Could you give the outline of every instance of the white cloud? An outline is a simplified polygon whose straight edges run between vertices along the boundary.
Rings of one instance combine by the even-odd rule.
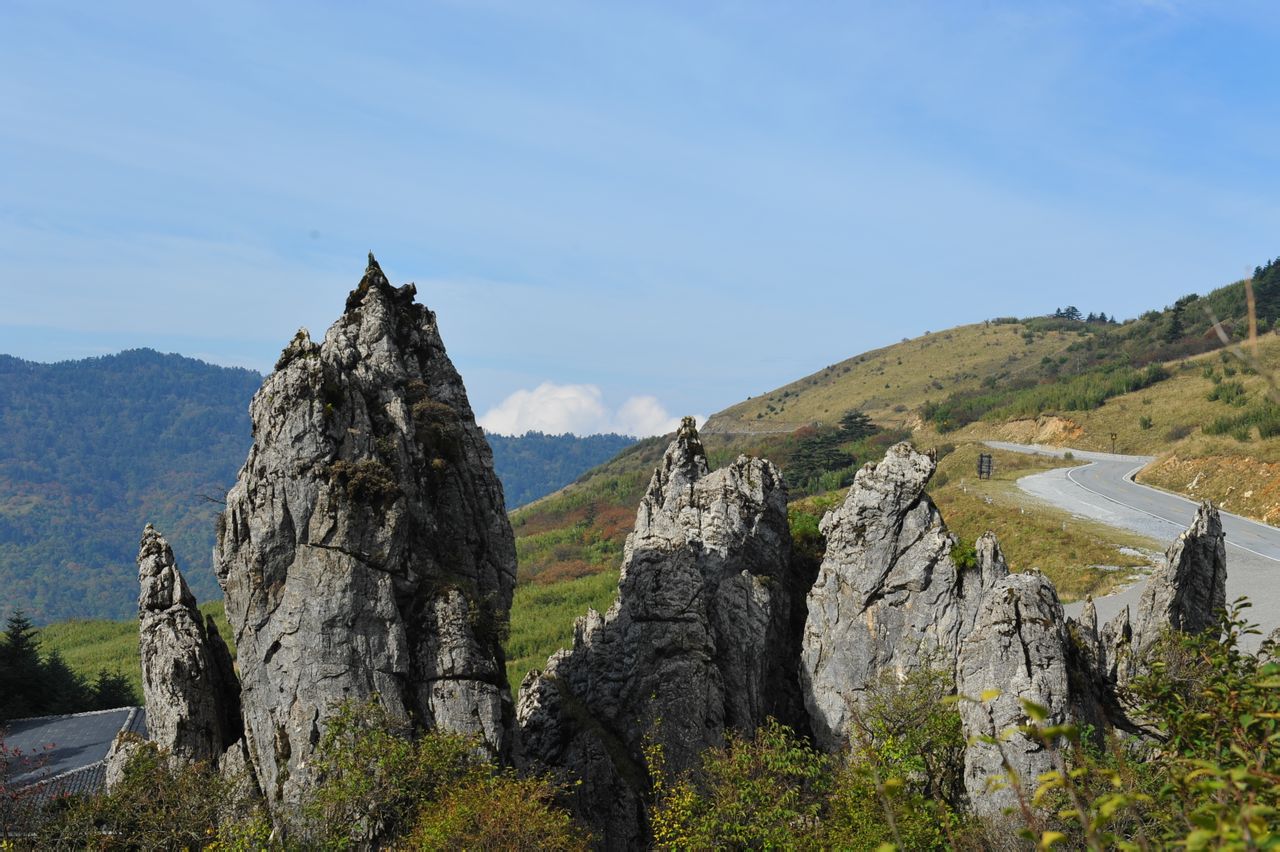
[[[629,397],[614,412],[607,406],[600,388],[594,385],[561,385],[545,382],[531,390],[517,390],[478,419],[479,424],[488,431],[508,435],[519,435],[531,430],[552,434],[573,433],[579,435],[614,432],[641,437],[666,434],[678,428],[680,418],[669,413],[656,397],[647,395]],[[696,415],[700,425],[705,419],[702,415]]]

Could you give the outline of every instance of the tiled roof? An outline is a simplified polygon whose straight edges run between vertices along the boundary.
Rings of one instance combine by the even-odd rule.
[[[6,781],[10,791],[17,794],[7,801],[0,801],[0,823],[6,823],[10,831],[27,829],[38,819],[40,811],[51,801],[71,795],[90,794],[101,791],[105,783],[105,758],[116,735],[125,731],[146,737],[145,711],[137,706],[65,715],[19,719],[6,723],[3,743],[10,752],[17,751],[22,757],[20,765]]]

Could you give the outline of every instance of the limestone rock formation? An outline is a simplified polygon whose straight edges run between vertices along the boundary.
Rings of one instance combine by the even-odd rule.
[[[574,808],[607,848],[633,848],[646,838],[643,796],[649,784],[642,751],[648,737],[662,747],[666,771],[676,773],[694,766],[702,749],[722,744],[726,730],[752,731],[770,715],[789,721],[799,710],[795,670],[797,625],[792,623],[792,584],[785,490],[778,471],[770,462],[742,457],[711,474],[692,419],[687,417],[651,480],[625,548],[617,601],[603,617],[593,611],[577,622],[573,649],[557,652],[543,672],[532,672],[522,686],[518,711],[523,762],[535,768],[556,770],[583,783],[573,788]]]
[[[1164,564],[1149,576],[1135,614],[1131,617],[1127,607],[1103,627],[1100,638],[1102,667],[1113,684],[1123,687],[1148,669],[1148,659],[1162,634],[1169,630],[1192,634],[1215,628],[1217,615],[1226,605],[1226,577],[1225,538],[1219,512],[1206,500],[1200,506],[1191,524],[1167,549]]]
[[[1079,622],[1065,618],[1051,583],[1037,572],[1009,576],[986,598],[973,631],[964,638],[957,669],[958,694],[977,699],[988,691],[1000,691],[997,699],[961,705],[962,723],[971,744],[966,751],[965,783],[976,813],[992,818],[1019,804],[1015,788],[991,789],[990,778],[1005,778],[1004,762],[1013,770],[1024,795],[1033,792],[1037,775],[1053,769],[1051,758],[1040,744],[1010,730],[1029,722],[1021,700],[1029,700],[1048,710],[1047,726],[1069,722],[1099,733],[1106,727],[1143,734],[1141,719],[1132,718],[1122,688],[1146,668],[1148,656],[1163,631],[1198,632],[1212,628],[1225,600],[1225,547],[1219,515],[1208,503],[1201,506],[1193,523],[1167,550],[1166,565],[1151,575],[1133,619],[1126,607],[1099,631],[1094,603],[1087,600]],[[1001,747],[980,741],[983,737],[1004,737]]]
[[[289,345],[251,403],[254,443],[218,521],[215,565],[237,641],[247,751],[258,781],[276,820],[287,819],[314,781],[309,761],[337,704],[376,696],[393,715],[422,725],[478,735],[493,754],[503,758],[509,752],[513,714],[500,643],[515,582],[514,542],[488,445],[476,423],[461,379],[445,352],[433,313],[416,302],[413,284],[393,289],[371,254],[364,278],[347,299],[345,312],[317,345],[302,329]]]
[[[982,598],[1009,571],[993,535],[988,534],[978,541],[976,567],[959,568],[951,558],[955,541],[924,489],[935,468],[934,460],[903,442],[890,448],[883,460],[860,469],[843,505],[824,516],[820,526],[827,539],[827,551],[809,595],[800,672],[815,739],[827,751],[837,751],[849,735],[850,713],[863,699],[864,692],[888,673],[899,675],[922,666],[952,670],[961,640],[974,624]]]
[[[196,601],[177,567],[170,544],[149,524],[144,531],[137,561],[140,581],[139,614],[141,670],[147,715],[148,739],[178,760],[218,762],[226,750],[242,735],[238,684],[228,650],[211,619],[206,621],[198,609]]]
[[[1018,805],[1018,787],[1026,796],[1035,791],[1037,775],[1053,769],[1051,757],[1041,744],[1018,733],[1005,733],[1030,721],[1022,702],[1027,700],[1048,709],[1047,725],[1058,725],[1070,719],[1073,702],[1067,660],[1067,640],[1063,610],[1052,583],[1037,571],[1008,575],[988,594],[973,630],[963,640],[957,667],[957,692],[973,700],[999,692],[997,697],[960,703],[963,730],[970,743],[965,752],[965,785],[975,813],[992,818]],[[1008,777],[1005,764],[1017,776],[1016,786]],[[997,739],[998,743],[983,742],[983,738]]]
[[[1225,538],[1218,510],[1205,500],[1199,507],[1192,523],[1171,545],[1166,553],[1166,564],[1151,575],[1138,605],[1133,625],[1132,647],[1135,658],[1141,659],[1158,640],[1162,630],[1174,630],[1188,634],[1198,634],[1217,625],[1217,615],[1226,605],[1225,583],[1226,579]]]

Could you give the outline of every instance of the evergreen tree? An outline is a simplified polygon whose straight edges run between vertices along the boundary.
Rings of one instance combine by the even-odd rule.
[[[93,688],[95,709],[112,709],[121,707],[138,705],[139,700],[127,678],[120,674],[103,669],[99,673]]]
[[[91,690],[83,677],[73,672],[66,664],[59,652],[53,651],[43,661],[38,682],[41,689],[40,694],[35,697],[36,710],[42,715],[53,714],[69,714],[83,711],[93,706],[93,696]]]
[[[853,410],[845,413],[840,419],[840,433],[842,441],[854,441],[877,433],[880,429],[873,424],[868,416],[861,411]]]
[[[36,639],[37,631],[22,610],[16,610],[8,617],[0,650],[0,714],[0,719],[17,718],[38,713],[38,699],[42,674]]]

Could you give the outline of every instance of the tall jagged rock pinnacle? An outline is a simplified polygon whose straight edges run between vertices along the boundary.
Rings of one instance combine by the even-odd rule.
[[[1218,510],[1205,500],[1198,508],[1192,523],[1167,549],[1164,564],[1150,574],[1132,619],[1127,608],[1105,625],[1102,632],[1102,664],[1113,682],[1122,687],[1148,669],[1149,658],[1162,634],[1170,630],[1193,635],[1216,627],[1218,613],[1226,607],[1226,575],[1225,536]]]
[[[980,539],[975,567],[959,568],[951,558],[955,542],[924,488],[936,468],[933,459],[903,442],[890,448],[881,462],[862,467],[842,506],[825,515],[819,527],[827,537],[827,550],[809,597],[800,672],[816,741],[827,751],[838,751],[850,734],[851,712],[881,677],[925,666],[953,671],[961,638],[972,628],[983,594],[1009,572],[993,535]]]
[[[964,781],[974,813],[991,818],[1019,806],[1019,796],[1028,801],[1040,774],[1055,769],[1052,756],[1040,742],[1012,730],[1031,721],[1023,702],[1028,700],[1048,711],[1044,725],[1059,725],[1071,719],[1074,703],[1067,653],[1068,643],[1063,610],[1051,581],[1036,571],[1007,575],[986,597],[973,630],[964,638],[957,666],[957,693],[973,700],[960,702],[961,719],[967,740]]]
[[[309,766],[327,720],[340,702],[377,696],[390,713],[418,724],[477,735],[496,756],[508,753],[513,715],[500,644],[515,581],[515,546],[489,448],[475,420],[461,379],[447,356],[432,312],[416,302],[413,284],[393,289],[371,254],[368,269],[320,345],[303,330],[288,345],[251,404],[254,443],[219,519],[215,563],[237,644],[248,754],[272,813],[287,817],[315,781]]]
[[[149,740],[181,761],[205,761],[216,765],[226,751],[242,734],[239,701],[239,687],[228,650],[211,619],[205,619],[177,566],[169,543],[149,524],[144,531],[137,560],[140,585],[139,610],[139,644]]]
[[[1188,634],[1201,633],[1216,626],[1218,613],[1226,606],[1226,573],[1225,536],[1218,510],[1205,500],[1199,507],[1192,523],[1170,546],[1166,553],[1166,564],[1152,574],[1137,607],[1133,625],[1132,645],[1135,656],[1140,658],[1156,643],[1162,630],[1174,630]]]
[[[727,730],[752,731],[771,715],[791,722],[800,704],[794,672],[796,626],[792,622],[792,584],[785,490],[777,469],[770,462],[742,457],[711,474],[692,418],[686,418],[651,480],[626,543],[617,600],[604,617],[592,610],[577,622],[573,649],[556,653],[543,672],[531,672],[522,686],[518,711],[522,760],[534,768],[551,769],[582,783],[572,788],[575,810],[607,848],[634,848],[647,838],[643,797],[649,782],[643,752],[647,740],[661,746],[666,771],[676,773],[695,766],[702,749],[722,744]]]

